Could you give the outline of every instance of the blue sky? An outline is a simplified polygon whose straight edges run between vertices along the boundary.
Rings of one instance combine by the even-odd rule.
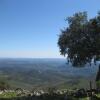
[[[90,17],[91,17],[95,16],[100,9],[100,0],[0,0],[0,57],[15,57],[21,58],[19,57],[25,58],[23,57],[34,58],[59,58],[63,56],[60,56],[59,49],[57,45],[58,35],[60,33],[60,29],[62,29],[67,26],[66,21],[65,23],[65,18],[72,15],[76,12],[83,11],[87,11],[89,16]]]

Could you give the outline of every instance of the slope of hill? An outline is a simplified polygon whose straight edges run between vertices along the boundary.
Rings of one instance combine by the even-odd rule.
[[[38,88],[56,87],[63,88],[67,88],[84,87],[88,87],[88,83],[90,79],[94,80],[98,67],[96,66],[87,67],[88,65],[86,67],[82,68],[73,68],[70,64],[66,64],[66,60],[64,59],[0,59],[0,80],[7,81],[13,87],[19,87],[27,89]]]

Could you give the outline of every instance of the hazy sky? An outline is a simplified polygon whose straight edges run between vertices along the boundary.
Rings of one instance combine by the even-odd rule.
[[[0,0],[0,57],[22,57],[45,58],[53,58],[62,57],[61,55],[60,57],[59,49],[57,45],[58,35],[60,33],[60,29],[61,29],[68,25],[66,25],[65,18],[72,15],[73,13],[81,11],[87,11],[89,15],[89,17],[95,16],[96,14],[100,9],[100,0]]]

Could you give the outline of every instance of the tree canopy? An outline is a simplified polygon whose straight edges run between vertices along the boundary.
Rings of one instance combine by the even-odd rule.
[[[68,27],[64,28],[66,29],[61,30],[61,34],[59,36],[58,43],[58,47],[59,45],[61,55],[67,56],[68,61],[72,63],[74,67],[75,66],[79,66],[84,65],[87,63],[91,63],[93,60],[95,64],[96,62],[96,61],[100,60],[100,13],[98,13],[96,17],[89,19],[88,20],[87,13],[88,12],[78,12],[80,13],[75,13],[73,16],[69,17],[68,17],[66,21],[68,22]]]

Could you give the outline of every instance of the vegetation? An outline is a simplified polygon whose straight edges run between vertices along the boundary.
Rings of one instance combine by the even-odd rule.
[[[74,66],[78,67],[83,66],[88,63],[90,63],[90,66],[93,61],[95,65],[97,60],[98,62],[100,59],[100,13],[98,13],[98,14],[95,18],[89,19],[87,17],[87,13],[85,12],[78,12],[80,13],[75,13],[72,17],[68,17],[67,21],[69,26],[63,30],[62,31],[60,35],[59,36],[58,45],[60,49],[60,53],[65,56],[67,55],[68,63],[71,62],[73,66]],[[96,81],[100,81],[100,72],[98,72]],[[90,80],[90,90],[92,90],[92,83]],[[91,100],[92,100],[92,91],[91,93]],[[97,85],[99,85],[99,82],[97,82]]]
[[[32,59],[28,61],[27,59],[25,62],[25,59],[21,60],[17,59],[12,60],[8,59],[8,60],[0,60],[0,82],[2,82],[3,81],[9,85],[10,85],[10,88],[20,88],[30,90],[33,88],[40,89],[44,89],[50,87],[56,87],[58,89],[64,89],[83,88],[83,87],[85,88],[89,87],[88,85],[89,79],[95,79],[94,75],[96,74],[97,67],[92,66],[91,68],[92,70],[90,73],[90,67],[83,68],[79,69],[74,68],[69,65],[66,66],[66,60],[64,59],[55,59],[46,61],[40,60],[39,61]],[[84,72],[87,72],[85,75]],[[9,64],[7,64],[8,62],[9,61]]]
[[[11,88],[10,87],[10,86],[7,82],[3,81],[1,81],[0,84],[0,90],[3,90]]]
[[[17,97],[16,92],[5,92],[1,94],[0,93],[0,98],[11,99],[15,97]]]
[[[56,94],[53,90],[51,94],[51,90],[49,94],[49,92],[47,93],[46,93],[39,95],[38,96],[33,94],[34,95],[29,94],[25,95],[22,95],[18,96],[16,92],[5,92],[2,94],[0,94],[0,100],[89,100],[89,97],[85,95],[83,95],[85,94],[81,92],[77,92],[73,91],[75,92],[72,92],[68,91],[70,92],[66,91],[68,92],[61,94],[57,93]],[[93,96],[93,100],[99,100],[100,98],[100,94],[97,94]]]
[[[61,54],[65,56],[67,55],[67,57],[68,61],[72,63],[74,67],[75,66],[81,66],[86,64],[89,63],[91,64],[94,60],[95,65],[97,60],[98,61],[100,58],[100,13],[98,13],[98,14],[95,18],[89,19],[87,17],[87,13],[85,12],[78,12],[80,13],[75,13],[72,17],[68,17],[67,20],[69,25],[66,29],[62,30],[61,35],[60,33],[58,43],[60,50]]]

